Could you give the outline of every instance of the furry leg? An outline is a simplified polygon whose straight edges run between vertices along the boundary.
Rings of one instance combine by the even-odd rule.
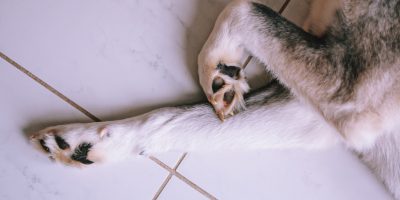
[[[144,142],[145,151],[149,153],[169,151],[170,150],[189,151],[241,150],[279,148],[292,148],[296,147],[305,148],[320,148],[329,146],[341,141],[335,130],[328,125],[320,118],[318,114],[313,113],[310,109],[291,95],[289,91],[275,81],[262,91],[254,95],[246,100],[248,107],[245,111],[241,112],[222,123],[216,117],[213,112],[211,107],[207,105],[199,105],[176,108],[169,108],[153,113],[143,126],[157,127],[157,130],[148,135]]]
[[[344,21],[343,16],[339,14],[337,22],[341,26],[335,26],[337,30],[331,30],[324,38],[319,38],[308,33],[285,19],[271,9],[261,4],[241,0],[243,1],[234,1],[224,9],[217,21],[213,31],[202,50],[199,57],[199,73],[202,86],[207,96],[218,94],[223,97],[231,91],[229,83],[221,82],[216,91],[211,89],[216,80],[212,74],[218,63],[227,63],[231,60],[240,60],[236,51],[244,49],[248,51],[256,58],[266,65],[270,71],[302,101],[308,104],[328,122],[333,125],[352,147],[359,150],[372,146],[376,138],[381,134],[386,132],[382,115],[390,115],[382,112],[381,105],[387,103],[391,98],[384,98],[388,91],[393,85],[395,80],[386,78],[396,71],[380,71],[376,68],[367,69],[366,57],[369,50],[359,46],[352,41],[351,32],[346,32],[347,26]],[[234,89],[232,94],[241,96],[244,90],[237,93]],[[226,105],[221,101],[220,105]],[[371,63],[376,62],[369,59]]]
[[[325,148],[343,141],[335,129],[331,128],[322,118],[303,103],[291,95],[289,91],[275,81],[267,87],[247,98],[248,109],[228,119],[224,123],[220,122],[214,114],[212,107],[206,104],[161,109],[139,116],[122,120],[96,123],[62,125],[47,128],[33,135],[31,139],[35,146],[51,158],[68,165],[79,166],[96,163],[125,160],[136,155],[160,153],[169,151],[202,152],[234,150],[240,151],[264,149],[303,148],[314,149]],[[398,148],[400,138],[393,135],[384,135],[374,147],[367,151],[361,153],[362,159],[386,185],[391,192],[399,199],[400,169],[399,163],[400,155]]]
[[[245,150],[277,148],[322,148],[340,142],[340,138],[335,131],[305,105],[293,97],[288,90],[276,82],[247,99],[248,109],[228,119],[223,123],[218,120],[210,106],[206,104],[161,109],[139,116],[123,120],[97,123],[62,125],[45,129],[32,136],[32,142],[40,149],[54,159],[69,165],[78,165],[115,160],[123,160],[133,155],[160,153],[173,150],[191,152],[196,151],[237,150],[241,151]]]
[[[229,4],[223,11],[218,18],[214,28],[202,50],[199,56],[199,70],[200,82],[207,96],[213,96],[221,91],[212,89],[215,82],[214,74],[219,64],[234,63],[239,61],[243,49],[248,51],[256,58],[266,65],[271,72],[298,97],[306,101],[323,113],[326,118],[332,118],[332,116],[325,116],[329,114],[331,110],[324,110],[330,102],[338,95],[341,99],[347,91],[340,91],[342,86],[347,86],[342,81],[343,72],[339,63],[334,63],[345,55],[346,46],[337,38],[331,37],[319,38],[307,33],[300,28],[285,19],[271,9],[261,4],[240,0],[236,0]],[[335,102],[342,105],[342,102]],[[337,107],[331,109],[337,110]]]

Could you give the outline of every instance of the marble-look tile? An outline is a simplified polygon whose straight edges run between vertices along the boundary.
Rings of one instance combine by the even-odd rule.
[[[166,105],[178,104],[201,100],[202,96],[197,83],[197,71],[196,60],[197,54],[211,29],[216,17],[225,4],[223,1],[183,0],[135,1],[124,0],[114,1],[107,0],[73,1],[59,1],[43,0],[35,1],[7,0],[2,2],[0,10],[0,25],[4,31],[0,33],[0,50],[21,64],[69,97],[102,119],[113,119],[130,116]]]
[[[183,199],[190,200],[207,200],[208,198],[188,185],[182,181],[175,177],[173,177],[158,198],[158,200],[181,200],[179,199],[185,200]]]
[[[367,200],[383,199],[387,200],[391,199],[382,185],[375,178],[367,168],[358,161],[356,157],[350,154],[341,148],[335,148],[323,151],[308,152],[303,150],[273,151],[241,152],[237,152],[206,154],[189,154],[178,170],[181,173],[211,194],[215,195],[219,199],[290,199],[307,200],[314,199],[335,200],[339,199],[344,200],[362,199]]]
[[[224,0],[181,0],[133,1],[125,0],[113,1],[109,0],[69,1],[65,0],[56,2],[49,0],[30,1],[14,0],[4,0],[0,9],[0,25],[3,31],[0,32],[0,50],[86,109],[101,119],[106,120],[122,118],[145,112],[155,108],[199,101],[204,99],[197,80],[197,55],[213,26],[215,19],[228,1]],[[172,167],[180,154],[169,153],[158,157]],[[265,0],[275,9],[279,9],[283,0]]]
[[[62,200],[75,199],[150,199],[158,189],[158,187],[167,175],[167,171],[158,166],[150,160],[142,158],[130,161],[107,165],[94,166],[82,169],[67,167],[52,162],[43,154],[36,150],[28,143],[26,134],[45,126],[73,121],[88,122],[88,118],[70,106],[0,58],[0,89],[1,93],[0,104],[0,134],[0,199],[9,200],[47,200],[58,199]]]
[[[169,152],[165,153],[162,153],[153,155],[153,156],[167,165],[172,168],[174,168],[177,164],[179,160],[183,155],[185,153],[179,152]]]
[[[211,30],[217,16],[226,4],[227,0],[181,0],[133,1],[124,0],[114,1],[107,0],[93,1],[60,1],[42,0],[36,1],[4,0],[0,9],[0,25],[3,30],[0,34],[0,50],[21,64],[69,97],[102,119],[113,119],[130,116],[166,105],[174,105],[196,101],[203,100],[203,95],[197,82],[197,67],[196,63],[197,55]],[[266,0],[274,9],[278,9],[282,4],[282,0]]]
[[[204,100],[197,81],[196,57],[213,25],[215,19],[228,0],[174,0],[140,1],[117,0],[61,1],[41,0],[35,1],[3,0],[0,7],[0,51],[5,53],[101,119],[116,119],[142,113],[158,107]],[[3,96],[0,100],[2,126],[0,140],[0,199],[150,199],[166,176],[166,172],[147,159],[140,159],[111,166],[101,166],[89,169],[79,170],[64,167],[50,163],[27,144],[23,130],[34,130],[42,126],[75,121],[89,121],[83,115],[3,62],[0,67],[0,85]],[[319,199],[364,197],[379,199],[387,198],[381,187],[355,158],[339,149],[330,153],[317,154],[305,152],[264,152],[243,154],[189,155],[188,161],[183,161],[182,172],[209,192],[225,199],[277,197]],[[159,198],[164,199],[183,197],[202,199],[201,195],[174,177]],[[298,0],[293,0],[283,14],[300,26],[308,4]],[[257,77],[260,73],[251,71],[255,62],[253,60],[247,71],[252,86],[257,87],[262,84]],[[162,160],[172,167],[180,154],[161,155]],[[268,0],[268,4],[276,10],[282,5],[283,0]],[[351,176],[351,181],[343,181]]]

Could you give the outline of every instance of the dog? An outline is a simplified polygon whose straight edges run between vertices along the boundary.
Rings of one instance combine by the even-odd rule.
[[[396,199],[400,199],[400,78],[400,24],[400,0],[337,0],[329,1],[315,0],[303,29],[294,25],[269,8],[259,3],[246,0],[234,0],[221,12],[211,33],[198,57],[198,69],[200,84],[210,104],[206,103],[194,105],[163,108],[138,116],[116,121],[61,125],[47,128],[31,135],[31,140],[34,145],[53,159],[68,165],[81,166],[96,163],[123,160],[134,155],[149,155],[174,150],[190,152],[201,151],[236,150],[288,148],[322,149],[338,144],[344,144],[364,161],[383,182]],[[275,79],[266,86],[255,92],[245,95],[249,91],[242,65],[243,52],[248,52],[265,66]]]

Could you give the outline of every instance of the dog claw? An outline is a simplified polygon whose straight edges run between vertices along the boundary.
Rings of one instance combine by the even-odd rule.
[[[224,114],[222,113],[224,112],[217,112],[217,115],[219,119],[223,122],[224,122],[225,118]]]
[[[213,106],[217,105],[217,103],[215,99],[213,97],[209,96],[208,99],[208,100]]]

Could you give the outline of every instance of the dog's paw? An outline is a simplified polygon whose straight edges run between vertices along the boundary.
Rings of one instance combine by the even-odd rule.
[[[227,116],[232,115],[237,112],[245,108],[245,103],[243,97],[244,93],[248,92],[249,88],[243,69],[239,63],[231,64],[220,62],[214,66],[210,66],[207,74],[203,74],[202,80],[207,79],[204,81],[202,81],[202,86],[207,96],[208,100],[213,106],[219,118],[223,121]]]
[[[90,123],[88,124],[73,124],[50,127],[31,135],[30,138],[35,147],[43,152],[52,160],[60,162],[67,165],[78,167],[95,163],[113,161],[126,159],[128,157],[141,154],[144,150],[135,142],[137,138],[133,138],[131,133],[123,131],[120,127],[109,125],[102,123]]]
[[[237,12],[239,10],[245,10],[248,6],[248,2],[242,1],[233,1],[230,5],[225,8],[216,21],[214,28],[199,54],[198,59],[198,70],[200,83],[209,101],[213,106],[219,118],[223,121],[226,116],[232,115],[246,107],[242,96],[249,90],[249,86],[246,80],[243,65],[245,51],[242,40],[242,36],[236,34],[241,20]]]

